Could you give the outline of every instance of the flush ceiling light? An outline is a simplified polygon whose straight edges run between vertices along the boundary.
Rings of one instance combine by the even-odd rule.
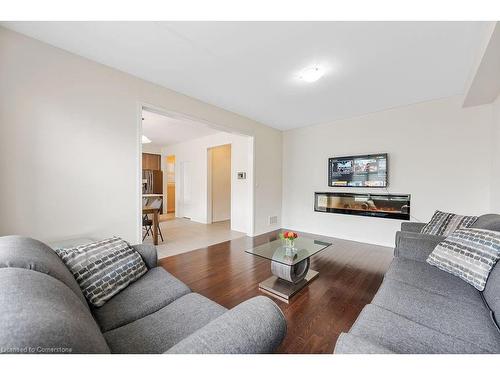
[[[144,135],[142,135],[142,144],[145,144],[153,142],[149,139],[149,138]]]
[[[303,69],[300,73],[298,77],[302,80],[306,82],[311,83],[316,81],[320,79],[324,74],[324,70],[322,69],[318,66],[314,66]]]

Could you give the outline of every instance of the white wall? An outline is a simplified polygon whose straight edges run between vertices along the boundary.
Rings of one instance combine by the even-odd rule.
[[[492,157],[491,172],[492,179],[491,186],[491,208],[492,212],[500,214],[500,96],[498,96],[496,100],[492,105],[493,112],[492,115],[493,126],[492,127]]]
[[[204,223],[208,222],[209,198],[207,193],[208,149],[214,147],[231,143],[231,229],[246,233],[251,233],[252,217],[251,191],[254,174],[252,167],[252,138],[245,136],[223,132],[215,134],[185,142],[165,147],[162,151],[163,159],[168,155],[176,155],[176,216],[181,217],[186,216],[197,222]],[[182,203],[182,177],[181,166],[183,162],[188,162],[190,166],[191,182],[189,207],[184,207]],[[247,180],[238,180],[236,174],[241,171],[247,173]]]
[[[146,153],[157,154],[161,154],[161,151],[162,147],[157,145],[151,144],[142,144],[142,152]]]
[[[308,127],[285,132],[283,139],[283,226],[291,229],[384,245],[393,245],[395,233],[401,225],[398,220],[313,212],[314,191],[368,191],[379,192],[381,190],[328,188],[327,179],[327,161],[329,157],[340,155],[351,155],[384,152],[389,153],[389,193],[411,193],[411,214],[420,221],[428,221],[435,209],[465,214],[483,214],[490,211],[490,185],[492,109],[490,105],[465,109],[461,108],[462,98],[454,97],[404,107],[322,125]]]
[[[139,161],[140,148],[138,128],[141,116],[140,105],[146,104],[150,107],[186,114],[253,137],[255,141],[255,232],[262,233],[280,227],[267,225],[269,215],[281,215],[281,133],[254,121],[134,77],[5,29],[0,27],[0,208],[0,235],[21,234],[49,241],[73,237],[89,236],[98,237],[118,235],[132,242],[139,241],[140,206]]]

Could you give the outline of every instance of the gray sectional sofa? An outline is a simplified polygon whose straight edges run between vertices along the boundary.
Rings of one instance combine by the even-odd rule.
[[[402,223],[402,230],[396,234],[395,256],[380,288],[370,304],[365,307],[348,333],[342,333],[336,344],[334,353],[500,353],[500,331],[498,327],[500,320],[500,267],[498,263],[490,274],[484,291],[480,292],[459,278],[425,263],[427,257],[444,237],[428,235],[419,233],[424,224],[414,223]],[[500,231],[500,215],[487,214],[480,217],[472,227]]]
[[[147,273],[99,308],[90,308],[73,276],[52,249],[41,242],[28,238],[16,236],[0,237],[0,353],[202,353],[270,353],[280,344],[286,333],[286,323],[281,311],[273,301],[266,297],[255,297],[244,302],[230,310],[190,290],[187,286],[157,265],[157,256],[155,247],[141,245],[135,246],[149,268]]]

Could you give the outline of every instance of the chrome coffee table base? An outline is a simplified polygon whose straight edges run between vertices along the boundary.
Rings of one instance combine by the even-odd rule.
[[[259,290],[273,297],[288,303],[293,296],[307,285],[318,276],[318,272],[310,269],[310,258],[314,255],[332,245],[333,244],[305,237],[299,237],[294,240],[294,246],[284,246],[281,239],[274,240],[252,248],[245,250],[248,253],[270,260],[271,262],[270,266],[273,276],[264,281],[259,284]]]
[[[301,280],[294,283],[281,278],[277,276],[272,276],[259,284],[259,289],[263,292],[271,296],[288,303],[293,296],[318,276],[319,273],[316,271],[308,269],[304,276]],[[273,272],[274,274],[274,270],[272,266]]]

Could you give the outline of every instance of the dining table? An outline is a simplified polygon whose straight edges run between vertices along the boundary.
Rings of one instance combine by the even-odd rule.
[[[153,237],[153,241],[154,245],[158,245],[158,234],[159,218],[159,214],[160,208],[155,208],[147,206],[144,206],[142,210],[143,215],[152,214],[153,216],[153,223],[152,227]]]

